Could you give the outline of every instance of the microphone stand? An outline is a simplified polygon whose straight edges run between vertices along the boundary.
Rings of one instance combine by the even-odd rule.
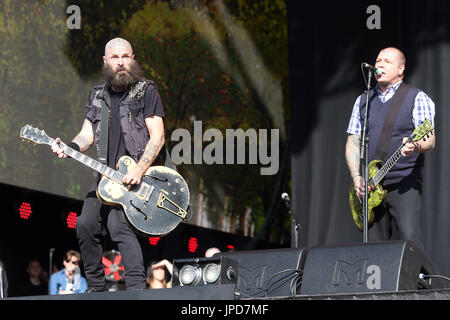
[[[3,267],[1,263],[0,264],[0,299],[3,299],[4,298],[3,285]]]
[[[0,299],[2,299],[6,297],[7,293],[8,292],[4,292],[4,290],[3,285],[4,287],[3,278],[3,272],[4,274],[3,268],[3,264],[0,260]],[[5,277],[6,279],[6,276]]]
[[[368,118],[369,100],[369,96],[372,77],[372,73],[369,69],[367,82],[366,101],[364,120],[362,132],[361,144],[360,155],[360,163],[363,167],[362,171],[365,185],[365,192],[363,202],[363,242],[366,243],[368,242],[368,186],[369,179],[368,165],[368,149],[369,145],[368,130]]]
[[[49,253],[49,278],[52,274],[53,264],[53,254],[55,250],[55,248],[50,248]]]
[[[298,238],[300,226],[297,222],[295,217],[291,209],[289,196],[287,194],[283,194],[282,197],[288,210],[289,215],[291,215],[291,248],[298,248]],[[287,195],[284,198],[283,195]]]
[[[294,244],[292,245],[291,243],[291,248],[293,248],[297,249],[298,247],[298,238],[300,225],[297,223],[295,217],[292,212],[290,208],[289,209],[289,215],[290,213],[292,217],[291,222],[291,231],[294,235],[294,240],[293,238]],[[292,238],[291,236],[291,240],[292,242]]]

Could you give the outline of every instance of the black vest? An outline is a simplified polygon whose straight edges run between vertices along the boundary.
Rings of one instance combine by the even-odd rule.
[[[391,157],[401,144],[403,137],[409,137],[414,130],[412,113],[414,108],[415,99],[420,90],[411,86],[404,100],[394,125],[392,135],[387,153],[386,160]],[[376,90],[369,91],[368,133],[369,141],[369,162],[376,158],[376,150],[383,125],[393,97],[384,103],[380,99]],[[408,176],[421,177],[421,173],[424,162],[424,155],[415,153],[407,157],[402,157],[386,175],[385,180],[403,178]],[[362,124],[364,120],[366,95],[365,92],[361,97],[359,106]]]
[[[150,85],[157,87],[151,80],[142,80],[133,85],[128,91],[124,93],[119,104],[120,120],[125,147],[129,155],[137,162],[141,157],[150,138],[145,122],[143,113],[144,107],[144,97],[146,89]],[[100,100],[103,100],[110,109],[110,96],[105,84],[92,89],[90,93],[88,102],[86,106],[86,117],[93,125],[95,144],[99,152],[100,125],[101,115],[101,107]],[[152,165],[163,165],[165,162],[165,145]],[[111,120],[111,114],[109,111],[109,120]]]

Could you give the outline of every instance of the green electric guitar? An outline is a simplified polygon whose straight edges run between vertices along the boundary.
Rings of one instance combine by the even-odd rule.
[[[401,150],[404,145],[403,143],[381,167],[382,161],[380,160],[374,160],[369,163],[369,182],[368,184],[370,188],[368,203],[368,227],[372,224],[374,217],[373,209],[380,205],[386,195],[387,191],[384,191],[380,183],[393,166],[395,165],[402,156],[401,154]],[[349,198],[351,211],[356,226],[362,231],[364,224],[364,216],[362,200],[357,195],[354,185],[352,184],[350,188]],[[426,118],[414,131],[409,138],[407,142],[415,142],[428,137],[428,134],[432,134],[433,128],[430,121]]]

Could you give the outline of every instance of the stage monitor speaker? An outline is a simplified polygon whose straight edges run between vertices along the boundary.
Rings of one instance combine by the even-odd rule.
[[[430,279],[424,280],[420,278],[420,274],[428,275],[437,274],[437,271],[427,256],[410,241],[392,241],[390,242],[379,242],[342,246],[316,247],[308,248],[303,271],[303,276],[300,291],[301,295],[331,294],[346,293],[374,292],[408,290],[433,289],[444,287],[441,279]]]
[[[298,284],[300,283],[301,275],[304,259],[304,251],[301,249],[281,248],[283,249],[272,249],[248,251],[237,251],[222,253],[222,270],[228,274],[233,274],[236,278],[236,298],[247,298],[292,296],[297,294]],[[237,265],[237,273],[234,269],[233,265]]]

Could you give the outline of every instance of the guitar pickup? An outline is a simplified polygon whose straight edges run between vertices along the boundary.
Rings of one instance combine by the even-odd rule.
[[[185,210],[170,199],[163,193],[161,192],[158,200],[157,207],[164,209],[177,216],[178,216],[183,219],[187,216],[187,211]]]
[[[146,201],[148,201],[150,197],[154,190],[154,186],[151,186],[145,183],[142,183],[138,191],[137,192],[137,196],[143,200]]]

